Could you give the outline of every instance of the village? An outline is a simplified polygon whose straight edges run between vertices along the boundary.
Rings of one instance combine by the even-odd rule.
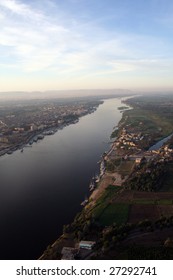
[[[121,258],[132,259],[143,252],[158,254],[158,259],[165,251],[169,253],[173,244],[173,236],[172,232],[173,220],[173,191],[172,182],[173,158],[172,131],[168,133],[164,134],[164,130],[157,126],[153,129],[151,135],[149,127],[136,115],[135,120],[131,121],[130,117],[133,113],[133,110],[124,112],[123,117],[115,131],[116,137],[112,139],[112,143],[109,151],[103,154],[100,164],[100,173],[88,198],[83,205],[83,210],[77,214],[72,223],[64,226],[63,235],[58,239],[44,253],[40,259],[98,259]],[[134,126],[133,124],[137,119],[138,125]],[[87,244],[82,248],[79,244]],[[166,248],[170,246],[170,250]]]
[[[128,184],[128,179],[134,174],[141,177],[145,174],[147,174],[148,178],[152,175],[157,168],[157,164],[162,164],[163,166],[167,163],[173,161],[173,149],[169,147],[168,143],[156,149],[143,150],[137,145],[146,137],[141,132],[131,133],[126,129],[124,127],[112,144],[111,148],[108,152],[103,154],[101,163],[100,164],[100,173],[95,183],[92,187],[90,197],[85,201],[82,215],[91,217],[91,212],[95,217],[96,220],[98,204],[101,208],[100,200],[104,199],[101,197],[106,197],[105,192],[109,192],[109,188],[112,188],[110,195],[109,204],[120,203],[129,204],[129,200],[131,204],[135,204],[137,200],[138,192],[129,192],[128,188],[126,188],[126,183]],[[94,227],[89,217],[88,226],[84,225],[84,234],[81,230],[77,230],[75,239],[74,240],[71,234],[70,226],[65,226],[63,236],[47,249],[40,259],[47,258],[50,253],[59,251],[59,258],[63,259],[89,259],[95,256],[98,249],[98,237],[95,233],[95,231],[88,232],[90,226]],[[153,193],[150,197],[150,203],[153,204],[161,203],[162,199],[158,198],[158,194]],[[111,232],[112,228],[105,224],[102,228],[103,235]],[[173,195],[166,198],[172,205],[173,199]],[[74,223],[81,222],[80,217]],[[104,246],[103,244],[102,253],[105,252]],[[110,219],[109,212],[106,219]],[[136,231],[140,237],[140,232]],[[159,174],[157,174],[157,183],[158,179]],[[90,238],[83,239],[85,236]],[[141,216],[142,220],[146,218]],[[137,204],[139,204],[141,197],[140,198]],[[148,194],[146,202],[149,198]],[[155,184],[153,180],[152,185]],[[145,199],[145,192],[143,199]],[[108,244],[105,246],[109,247]],[[116,215],[116,210],[114,214]],[[114,221],[112,220],[110,224]]]
[[[57,100],[47,101],[37,100],[36,104],[27,102],[23,103],[25,104],[19,102],[12,104],[1,105],[0,110],[0,156],[7,154],[12,154],[16,150],[21,149],[22,152],[25,145],[32,145],[32,143],[42,139],[47,135],[51,135],[66,126],[70,124],[78,122],[80,117],[91,113],[95,111],[98,106],[103,102],[99,101],[94,101],[90,100],[86,101],[71,101],[67,100],[61,101]]]

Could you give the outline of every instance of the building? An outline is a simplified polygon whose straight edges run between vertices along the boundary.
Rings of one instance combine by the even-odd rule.
[[[137,164],[141,163],[141,159],[143,158],[136,158],[135,163]]]
[[[9,143],[9,141],[7,137],[1,137],[0,135],[0,142],[3,143]]]
[[[91,250],[95,244],[97,242],[91,241],[80,241],[79,246],[80,249],[86,249]]]

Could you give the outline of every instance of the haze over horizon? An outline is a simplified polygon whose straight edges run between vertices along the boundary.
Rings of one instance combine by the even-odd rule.
[[[30,0],[0,0],[0,22],[1,26],[0,47],[1,58],[0,65],[0,99],[9,91],[17,93],[22,91],[28,93],[37,91],[42,92],[75,90],[104,89],[119,89],[152,91],[167,90],[173,90],[172,80],[173,72],[173,2],[169,0],[148,0],[144,1],[138,0],[68,0]]]

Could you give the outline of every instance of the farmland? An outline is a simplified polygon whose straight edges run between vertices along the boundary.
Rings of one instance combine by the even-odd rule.
[[[162,216],[169,216],[173,215],[173,192],[145,192],[124,190],[121,188],[117,189],[113,186],[112,186],[105,190],[105,191],[93,209],[93,214],[98,221],[103,225],[110,225],[115,222],[115,223],[120,224],[128,222],[129,223],[135,223],[141,220],[149,219],[153,221],[157,220]]]
[[[105,171],[90,196],[87,204],[75,218],[73,222],[64,228],[64,238],[79,242],[81,240],[94,240],[97,244],[96,249],[93,249],[92,258],[99,259],[135,259],[151,259],[155,258],[160,259],[173,258],[173,148],[173,137],[167,142],[163,144],[155,150],[148,150],[156,142],[173,133],[173,96],[155,98],[150,96],[145,96],[126,100],[127,105],[134,109],[124,111],[123,116],[113,135],[117,137],[112,144],[110,151],[102,156],[105,164]]]

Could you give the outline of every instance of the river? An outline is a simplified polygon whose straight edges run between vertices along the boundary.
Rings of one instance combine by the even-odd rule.
[[[110,136],[114,126],[116,126],[120,120],[122,115],[118,109],[122,104],[120,98],[106,99],[103,104],[99,106],[95,112],[81,118],[78,123],[70,125],[50,136],[46,136],[43,140],[33,144],[32,147],[25,147],[23,153],[17,151],[10,155],[5,155],[0,158],[0,238],[1,242],[0,251],[0,259],[36,259],[41,255],[48,245],[54,242],[57,237],[61,234],[63,225],[69,223],[81,209],[80,203],[89,192],[88,188],[91,177],[98,171],[98,162],[102,153],[110,148]]]
[[[173,132],[171,135],[167,136],[156,143],[149,148],[149,151],[154,150],[159,150],[162,146],[164,144],[170,139],[171,139],[172,135],[173,137]]]

